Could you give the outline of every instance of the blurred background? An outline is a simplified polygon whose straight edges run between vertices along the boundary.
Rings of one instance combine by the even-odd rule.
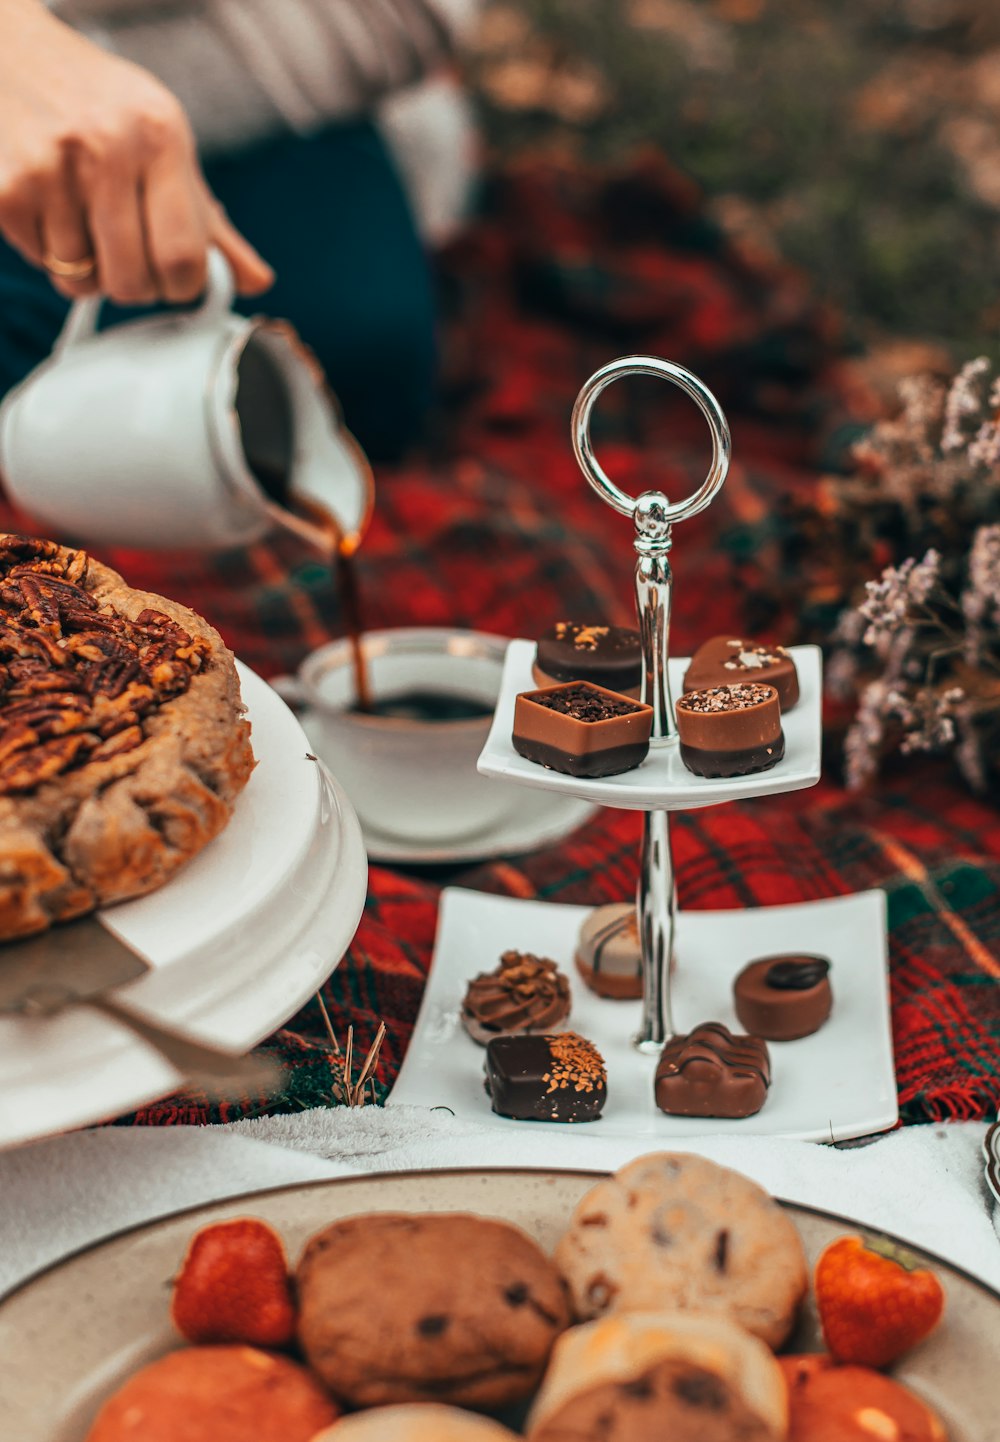
[[[853,344],[882,354],[890,372],[982,353],[996,357],[1000,307],[996,284],[1000,215],[1000,10],[988,0],[563,0],[488,0],[479,29],[473,64],[488,147],[498,157],[531,154],[619,163],[639,147],[655,145],[706,191],[708,214],[745,248],[780,254],[809,274],[817,294],[843,311]]]

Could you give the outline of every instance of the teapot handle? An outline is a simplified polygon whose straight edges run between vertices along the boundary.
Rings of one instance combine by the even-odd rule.
[[[230,311],[235,295],[235,284],[228,260],[216,246],[209,250],[207,286],[201,305],[191,313],[192,320],[212,321]],[[106,298],[100,294],[74,301],[52,352],[57,356],[92,339],[96,333],[100,313]]]

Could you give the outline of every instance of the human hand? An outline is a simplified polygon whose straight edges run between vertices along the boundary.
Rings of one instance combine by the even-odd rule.
[[[37,0],[0,0],[0,25],[5,33],[0,50],[0,233],[32,263],[47,268],[55,288],[70,299],[99,292],[122,304],[194,301],[205,287],[208,248],[216,245],[229,261],[239,293],[255,294],[270,287],[274,273],[228,219],[203,178],[188,120],[176,99],[146,71],[105,52],[51,16]]]

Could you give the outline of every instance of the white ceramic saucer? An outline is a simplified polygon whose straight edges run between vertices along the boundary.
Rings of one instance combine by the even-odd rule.
[[[482,860],[536,850],[561,840],[589,820],[599,810],[596,806],[576,798],[553,797],[540,792],[523,792],[518,800],[518,812],[488,830],[452,843],[409,841],[362,827],[366,847],[370,861],[391,864],[446,864]]]

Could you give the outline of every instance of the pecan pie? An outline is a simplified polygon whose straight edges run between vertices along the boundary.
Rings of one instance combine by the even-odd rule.
[[[130,589],[118,574],[79,551],[41,540],[0,533],[0,940],[28,934],[88,911],[156,889],[223,829],[254,764],[233,658],[217,633],[192,611],[164,598]]]

